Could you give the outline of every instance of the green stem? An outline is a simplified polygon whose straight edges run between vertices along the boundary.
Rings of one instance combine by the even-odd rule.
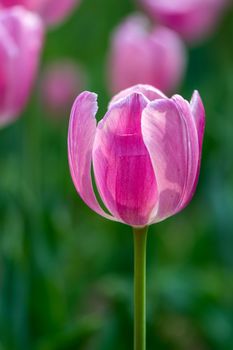
[[[134,238],[134,350],[146,350],[146,251],[147,233],[148,227],[142,228],[133,228]]]

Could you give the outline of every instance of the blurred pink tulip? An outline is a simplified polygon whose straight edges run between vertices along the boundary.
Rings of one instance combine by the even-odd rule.
[[[67,112],[70,108],[72,104],[75,97],[80,93],[83,88],[85,83],[85,79],[83,70],[74,62],[66,60],[62,60],[47,66],[42,76],[40,87],[41,91],[41,95],[43,104],[51,115],[57,117],[61,117],[66,116]]]
[[[63,20],[73,9],[76,6],[80,3],[80,0],[0,0],[0,4],[3,6],[8,7],[17,5],[21,5],[32,11],[36,12],[41,15],[44,21],[49,24],[55,24]]]
[[[228,2],[228,0],[140,0],[141,3],[151,17],[160,23],[167,26],[181,34],[187,41],[196,41],[205,38],[214,28],[223,10]]]
[[[199,175],[200,163],[205,122],[205,113],[201,98],[196,90],[193,95],[190,103],[178,95],[168,98],[159,90],[147,85],[137,85],[121,92],[112,99],[107,112],[103,119],[96,126],[97,97],[94,93],[84,92],[79,95],[74,103],[70,120],[68,136],[68,150],[70,170],[77,192],[90,208],[99,214],[109,219],[125,223],[135,227],[141,227],[161,221],[183,209],[190,201],[195,191]],[[92,162],[96,182],[99,193],[110,214],[105,213],[98,203],[93,190],[91,172]]]
[[[147,19],[141,15],[134,15],[125,20],[115,31],[112,40],[108,62],[108,79],[111,92],[115,93],[130,86],[141,83],[155,86],[166,92],[172,92],[178,86],[183,76],[186,64],[186,53],[182,42],[176,33],[167,28],[160,26],[150,29],[149,24]]]
[[[0,126],[10,122],[19,116],[28,99],[37,70],[43,39],[43,26],[40,18],[36,15],[20,7],[13,7],[13,8],[1,10],[0,15]]]

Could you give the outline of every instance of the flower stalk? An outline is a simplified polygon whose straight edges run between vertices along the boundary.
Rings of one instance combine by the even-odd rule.
[[[147,236],[148,226],[143,228],[133,228],[134,240],[134,350],[146,350],[146,250]]]

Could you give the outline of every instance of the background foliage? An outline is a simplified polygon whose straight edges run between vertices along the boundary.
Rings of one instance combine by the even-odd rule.
[[[68,170],[66,138],[69,112],[64,120],[57,122],[48,118],[36,90],[22,118],[12,125],[0,131],[0,339],[0,350],[83,350],[132,349],[133,317],[132,313],[133,263],[132,235],[129,227],[102,219],[85,206],[75,192]],[[148,246],[148,349],[184,350],[231,350],[233,342],[233,256],[232,252],[233,242],[233,156],[233,13],[229,10],[216,32],[209,40],[194,48],[189,48],[189,61],[187,74],[180,92],[188,100],[196,87],[203,98],[207,114],[207,125],[200,182],[194,199],[187,209],[178,215],[150,228]],[[135,8],[130,0],[83,0],[82,4],[67,22],[48,33],[41,66],[60,57],[69,57],[81,62],[89,74],[88,89],[99,93],[99,118],[104,114],[109,97],[106,92],[104,66],[111,30],[126,15]]]

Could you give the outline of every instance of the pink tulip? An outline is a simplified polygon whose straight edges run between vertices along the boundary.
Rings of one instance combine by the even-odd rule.
[[[108,63],[108,79],[111,92],[115,93],[136,84],[149,84],[157,87],[166,92],[170,92],[174,90],[180,82],[183,76],[186,64],[186,55],[183,43],[176,33],[167,28],[160,26],[154,28],[150,28],[148,21],[145,17],[138,15],[134,15],[126,19],[116,30],[113,35]]]
[[[71,114],[68,136],[68,152],[71,175],[77,191],[86,204],[93,210],[104,217],[136,227],[140,227],[158,222],[177,213],[187,205],[193,196],[198,180],[205,120],[205,112],[199,93],[195,90],[190,103],[178,95],[168,98],[159,90],[147,85],[137,85],[121,92],[112,99],[107,112],[103,119],[96,125],[95,115],[97,111],[97,95],[90,92],[84,92],[79,95],[74,103]],[[110,213],[106,213],[99,205],[93,190],[91,172],[92,163],[98,190],[104,204]]]
[[[67,60],[62,60],[48,65],[45,70],[42,76],[40,87],[43,104],[47,109],[50,114],[56,117],[61,117],[65,116],[67,111],[72,104],[74,99],[78,93],[80,93],[83,87],[85,78],[83,70],[74,62]]]
[[[27,102],[32,86],[37,70],[43,39],[43,26],[39,17],[20,7],[1,10],[0,15],[0,125],[8,123],[18,117]]]
[[[205,38],[214,28],[228,1],[229,0],[140,0],[140,1],[144,7],[153,18],[160,23],[167,26],[181,34],[187,41],[196,41]]]
[[[8,7],[17,5],[21,5],[32,11],[37,12],[43,18],[46,23],[51,24],[55,24],[61,21],[72,11],[75,6],[79,4],[80,0],[0,0],[0,4],[3,6]]]

